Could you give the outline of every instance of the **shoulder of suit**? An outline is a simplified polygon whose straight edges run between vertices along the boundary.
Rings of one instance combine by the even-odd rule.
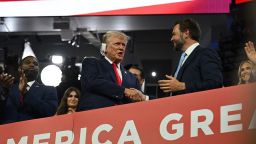
[[[211,48],[207,48],[201,47],[200,46],[194,50],[198,51],[196,52],[205,53],[216,53],[216,50]]]
[[[94,57],[87,57],[83,59],[82,63],[93,62],[97,62],[101,59]]]
[[[96,57],[92,56],[88,57],[85,57],[83,60],[83,61],[88,60],[100,60]]]
[[[53,86],[49,86],[42,84],[38,83],[40,82],[34,81],[36,82],[32,85],[35,85],[35,87],[39,87],[50,88],[56,88]]]

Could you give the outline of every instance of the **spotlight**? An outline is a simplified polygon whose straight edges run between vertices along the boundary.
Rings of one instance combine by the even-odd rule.
[[[47,66],[42,70],[41,75],[41,79],[43,84],[50,86],[58,86],[61,81],[62,73],[62,72],[58,66],[54,65],[49,65]]]
[[[63,57],[58,55],[54,55],[51,57],[52,63],[57,64],[62,64],[63,62]]]
[[[157,74],[154,70],[151,74],[152,77],[156,77],[157,75]]]

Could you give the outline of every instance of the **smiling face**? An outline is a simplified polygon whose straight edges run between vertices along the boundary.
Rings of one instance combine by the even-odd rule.
[[[116,63],[120,63],[123,59],[125,54],[125,51],[127,43],[127,38],[121,35],[114,35],[110,36],[107,40],[107,44],[105,56],[109,58],[112,61]]]
[[[72,91],[67,97],[67,103],[68,107],[76,108],[78,104],[78,94],[74,91]]]
[[[178,23],[177,25],[175,25],[173,29],[172,34],[171,40],[173,44],[175,50],[179,51],[182,50],[183,47],[185,42],[183,37],[183,33],[180,31],[180,27]]]
[[[240,74],[241,80],[246,83],[248,83],[249,82],[252,71],[252,65],[250,63],[244,62],[246,63],[242,64]]]

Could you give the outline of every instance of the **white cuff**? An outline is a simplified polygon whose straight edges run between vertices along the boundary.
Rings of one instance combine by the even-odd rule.
[[[147,95],[145,95],[145,101],[148,101],[149,100],[149,96]]]

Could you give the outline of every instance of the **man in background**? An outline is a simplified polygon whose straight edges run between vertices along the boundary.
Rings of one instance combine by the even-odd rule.
[[[200,36],[201,32],[199,25],[197,22],[191,19],[187,19],[180,21],[176,22],[173,28],[172,33],[171,41],[173,42],[174,48],[178,51],[182,51],[182,56],[181,54],[180,60],[175,72],[172,76],[166,75],[166,80],[159,80],[159,85],[161,89],[165,92],[171,92],[172,95],[176,95],[211,89],[218,88],[222,87],[223,83],[223,79],[221,69],[222,71],[221,64],[221,60],[216,51],[212,49],[206,48],[202,48],[199,43]]]
[[[137,65],[127,65],[127,68],[126,69],[135,76],[138,80],[140,84],[141,90],[145,95],[146,93],[149,97],[149,99],[155,99],[156,97],[157,96],[149,95],[147,93],[147,91],[145,85],[145,79],[144,70]]]

